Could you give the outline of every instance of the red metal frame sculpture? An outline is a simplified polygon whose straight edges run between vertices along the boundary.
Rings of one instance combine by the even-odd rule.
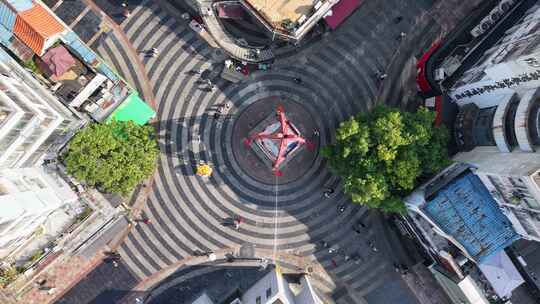
[[[248,138],[245,139],[244,143],[249,147],[254,140],[260,140],[267,139],[279,141],[279,150],[276,159],[273,161],[272,170],[276,176],[281,176],[282,172],[278,169],[281,163],[285,160],[287,148],[290,143],[295,142],[299,145],[305,144],[308,149],[311,149],[312,145],[304,138],[294,132],[285,114],[283,107],[280,104],[276,109],[276,114],[281,127],[276,132],[268,133],[262,132],[254,134]]]

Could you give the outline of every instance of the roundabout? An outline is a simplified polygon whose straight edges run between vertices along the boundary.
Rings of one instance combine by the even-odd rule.
[[[258,101],[242,109],[233,122],[233,129],[231,142],[234,159],[245,173],[254,179],[267,185],[284,184],[295,181],[305,176],[306,172],[311,168],[318,155],[318,128],[313,117],[301,104],[284,100],[277,97],[269,97]],[[282,126],[278,119],[279,115],[276,111],[283,110],[285,119],[291,124],[287,126],[291,137],[284,146],[284,151],[280,151],[280,146],[285,139],[279,137]],[[256,136],[273,136],[274,139],[260,138]]]
[[[277,254],[287,258],[280,261],[282,267],[294,269],[302,265],[313,265],[321,273],[314,273],[314,285],[327,303],[354,303],[393,278],[392,249],[384,237],[380,214],[370,212],[363,206],[350,204],[350,199],[343,193],[341,181],[330,173],[320,152],[321,148],[334,141],[334,132],[340,122],[357,113],[367,111],[373,106],[378,85],[371,75],[393,56],[397,43],[393,31],[377,27],[382,21],[392,24],[392,18],[383,20],[375,13],[387,4],[416,14],[424,11],[412,1],[388,0],[393,3],[370,2],[340,30],[314,44],[275,62],[269,71],[255,71],[238,84],[227,83],[215,71],[223,59],[179,18],[170,10],[150,1],[141,6],[122,27],[137,49],[157,48],[166,51],[156,58],[142,58],[158,102],[156,127],[161,153],[151,192],[141,214],[152,221],[152,225],[138,225],[132,229],[118,249],[123,261],[140,282],[161,277],[172,266],[191,259],[199,252],[219,252],[228,248],[254,248],[254,258],[271,258]],[[279,104],[295,130],[293,135],[303,138],[309,144],[289,156],[278,177],[260,154],[244,141],[259,133],[275,133],[275,122],[261,123],[274,117]],[[353,227],[360,221],[370,228],[359,234],[353,233]],[[277,143],[267,143],[266,149],[274,159]],[[243,219],[238,228],[224,224],[231,219]],[[197,174],[197,166],[207,164],[211,169]],[[187,277],[197,277],[196,271],[189,267]],[[367,245],[374,242],[380,251],[374,252]],[[334,190],[328,197],[323,194],[328,187]],[[201,74],[207,75],[212,87],[208,86]]]

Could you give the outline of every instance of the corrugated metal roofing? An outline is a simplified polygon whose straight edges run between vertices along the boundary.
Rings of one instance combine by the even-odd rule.
[[[2,26],[0,26],[0,43],[1,43],[7,47],[9,47],[11,43],[10,40],[13,35],[13,33]]]
[[[6,30],[11,31],[12,31],[15,23],[16,17],[16,16],[15,12],[10,9],[6,4],[2,3],[0,3],[0,23]]]
[[[435,194],[431,200],[426,203],[423,208],[425,213],[446,233],[450,235],[460,243],[475,260],[480,262],[491,255],[503,249],[520,238],[487,189],[478,177],[472,173],[468,173],[450,183]]]
[[[32,0],[5,0],[18,12],[22,12],[31,9],[33,6]]]
[[[45,9],[40,5],[35,4],[31,9],[18,13],[15,23],[14,30],[15,35],[28,46],[38,55],[42,55],[45,41],[49,38],[65,30],[65,28]]]
[[[101,63],[100,63],[97,69],[97,70],[103,74],[112,81],[116,83],[118,81],[118,77],[115,72],[105,64],[103,62]]]
[[[96,54],[83,43],[74,32],[70,31],[63,36],[63,40],[83,61],[92,66],[96,66],[98,63]]]

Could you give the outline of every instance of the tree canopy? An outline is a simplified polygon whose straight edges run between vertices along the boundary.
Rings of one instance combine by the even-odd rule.
[[[149,126],[140,126],[131,122],[118,122],[114,121],[108,124],[93,124],[76,134],[69,144],[64,160],[68,173],[91,186],[95,186],[106,192],[115,193],[126,195],[140,182],[151,175],[154,171],[159,150],[155,139],[153,127]]]
[[[443,127],[434,127],[435,114],[423,107],[415,113],[401,112],[397,109],[384,106],[377,106],[370,114],[360,114],[341,123],[336,132],[336,144],[324,147],[323,154],[327,159],[332,171],[343,178],[345,192],[351,195],[352,201],[356,203],[364,204],[370,208],[376,208],[389,212],[403,212],[405,208],[401,198],[413,190],[420,178],[432,175],[449,164],[447,151],[448,131]]]

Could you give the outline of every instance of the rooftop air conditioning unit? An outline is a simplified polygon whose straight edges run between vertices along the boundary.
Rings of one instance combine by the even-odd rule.
[[[489,20],[483,20],[480,25],[480,28],[484,31],[486,31],[492,27],[493,23],[492,21],[488,19]]]
[[[517,1],[513,0],[503,0],[499,5],[500,10],[504,12],[508,11],[515,3]]]
[[[491,12],[489,18],[490,16],[491,21],[495,22],[499,19],[500,19],[503,14],[503,10],[502,12],[498,7]]]
[[[480,25],[477,26],[470,31],[472,32],[470,32],[473,37],[477,37],[483,34],[484,32],[485,31],[481,29]]]

